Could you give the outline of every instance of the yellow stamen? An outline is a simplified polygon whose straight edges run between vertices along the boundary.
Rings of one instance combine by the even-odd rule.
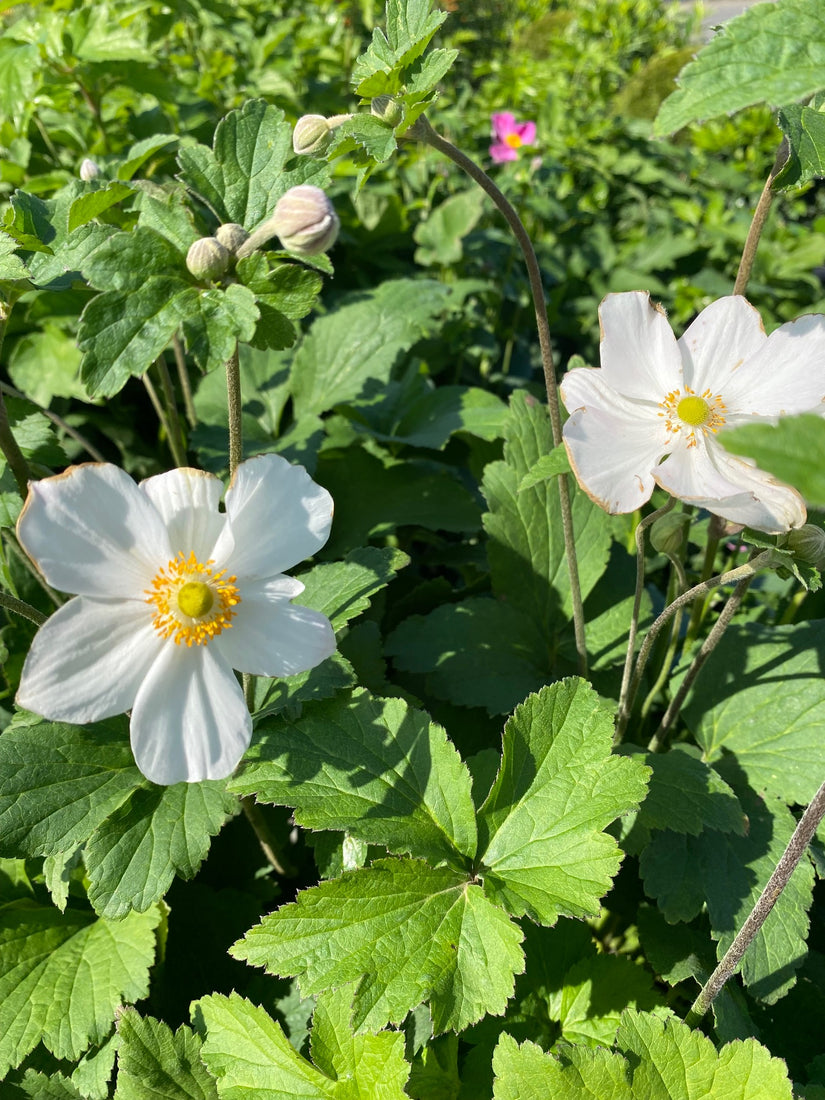
[[[153,628],[164,637],[171,637],[176,644],[203,645],[226,629],[231,628],[236,606],[241,602],[234,576],[227,577],[224,570],[213,572],[214,561],[198,562],[193,552],[187,557],[181,552],[165,566],[160,568],[146,592],[146,602],[155,606]]]
[[[510,133],[504,137],[504,143],[514,149],[520,148],[523,143],[521,137],[516,133]]]
[[[696,429],[700,430],[704,436],[711,432],[715,434],[725,422],[726,407],[720,395],[706,389],[700,397],[689,387],[685,387],[684,392],[679,389],[669,392],[659,404],[663,411],[658,415],[666,418],[666,429],[669,434],[678,435],[684,428],[688,447],[696,446]]]

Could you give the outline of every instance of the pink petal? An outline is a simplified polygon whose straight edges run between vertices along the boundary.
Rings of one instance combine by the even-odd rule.
[[[508,161],[513,161],[519,158],[515,149],[505,144],[492,144],[489,149],[491,157],[496,163],[500,163]]]
[[[530,145],[534,143],[536,135],[536,123],[533,121],[527,121],[516,125],[515,130],[523,144]]]
[[[501,112],[491,114],[491,121],[494,135],[499,141],[503,141],[509,133],[514,132],[516,124],[514,115],[509,112]]]

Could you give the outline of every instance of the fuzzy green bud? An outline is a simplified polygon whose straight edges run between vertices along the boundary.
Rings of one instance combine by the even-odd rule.
[[[79,173],[80,179],[86,183],[97,178],[100,174],[100,169],[96,162],[87,157],[82,162],[80,166]]]
[[[390,95],[379,95],[372,99],[370,106],[371,114],[380,119],[389,126],[394,128],[402,122],[405,114],[403,104]]]
[[[214,237],[206,237],[195,241],[189,248],[186,259],[186,264],[189,271],[197,280],[215,280],[225,274],[229,267],[232,257],[228,249]]]
[[[650,537],[651,544],[656,551],[669,555],[678,553],[683,545],[687,529],[691,521],[690,516],[683,513],[668,513],[656,519],[652,526]]]
[[[322,156],[333,142],[332,128],[325,116],[311,114],[300,117],[295,125],[293,133],[293,149],[296,155]]]
[[[791,530],[786,536],[783,548],[789,550],[800,560],[821,569],[825,566],[825,530],[815,525],[806,523],[799,528]]]
[[[324,191],[313,185],[299,185],[289,189],[277,203],[271,221],[275,233],[279,238],[285,249],[300,255],[311,255],[327,251],[336,240],[340,226],[340,222],[330,201]]]
[[[247,239],[249,235],[245,229],[238,223],[227,223],[218,227],[215,233],[215,239],[229,251],[234,256]]]

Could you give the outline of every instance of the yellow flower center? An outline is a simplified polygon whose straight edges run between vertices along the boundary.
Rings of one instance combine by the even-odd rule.
[[[715,434],[725,422],[726,407],[720,395],[706,389],[700,397],[689,386],[683,391],[678,389],[670,392],[659,405],[662,410],[658,415],[666,419],[666,429],[669,434],[677,435],[684,430],[688,448],[696,445],[696,429],[700,430],[704,436],[711,432]]]
[[[175,644],[203,645],[226,629],[231,628],[236,606],[241,602],[234,576],[226,577],[226,570],[214,571],[212,559],[204,563],[198,562],[193,552],[187,557],[181,552],[165,566],[160,568],[146,592],[146,602],[154,606],[153,627],[161,636],[173,638]]]
[[[516,133],[509,133],[504,139],[505,144],[514,149],[520,148],[522,144],[522,138]]]

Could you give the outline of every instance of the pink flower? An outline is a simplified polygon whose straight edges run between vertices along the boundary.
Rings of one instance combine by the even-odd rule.
[[[496,163],[515,160],[518,156],[518,149],[524,145],[530,145],[534,143],[536,134],[536,125],[534,121],[517,122],[511,112],[492,113],[491,119],[494,141],[489,150],[492,158]]]

